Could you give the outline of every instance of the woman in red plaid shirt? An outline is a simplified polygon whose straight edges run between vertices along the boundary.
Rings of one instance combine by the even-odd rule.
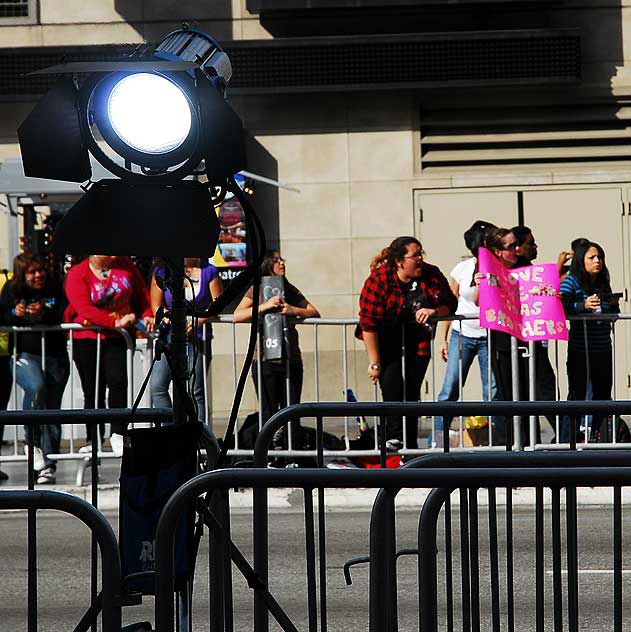
[[[450,288],[447,280],[437,267],[425,262],[421,244],[416,238],[403,236],[397,238],[371,261],[371,273],[365,282],[360,296],[359,335],[364,341],[368,356],[368,376],[373,384],[379,381],[384,401],[419,401],[422,382],[429,364],[433,334],[430,321],[432,317],[449,315],[455,312],[457,300]],[[401,417],[392,416],[386,419],[387,447],[397,449],[403,446],[403,426]],[[406,448],[417,448],[418,417],[406,417]],[[405,395],[404,390],[401,346],[405,341]]]

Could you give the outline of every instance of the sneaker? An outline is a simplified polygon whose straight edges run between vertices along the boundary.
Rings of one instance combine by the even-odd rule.
[[[93,444],[89,443],[79,448],[78,452],[82,454],[90,455],[92,452],[92,445]],[[99,442],[97,450],[99,452],[103,451],[102,450],[102,444]]]
[[[357,466],[353,463],[347,458],[341,457],[343,458],[335,458],[326,463],[325,467],[329,469],[357,469]]]
[[[55,472],[50,466],[40,471],[37,481],[38,484],[52,484],[56,483],[56,479]]]
[[[124,440],[123,435],[115,433],[110,434],[110,444],[113,452],[115,456],[122,456],[123,452]]]
[[[33,466],[34,470],[38,471],[43,470],[47,467],[44,459],[43,452],[41,448],[35,447],[33,449]],[[24,454],[28,456],[28,444],[24,444]]]
[[[389,439],[387,440],[386,441],[386,450],[393,451],[397,451],[403,447],[403,442],[397,439]]]

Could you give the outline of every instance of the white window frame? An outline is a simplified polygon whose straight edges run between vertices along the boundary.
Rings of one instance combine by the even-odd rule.
[[[20,17],[4,17],[0,16],[0,26],[23,25],[36,24],[38,21],[38,0],[27,0],[28,10],[28,15]]]

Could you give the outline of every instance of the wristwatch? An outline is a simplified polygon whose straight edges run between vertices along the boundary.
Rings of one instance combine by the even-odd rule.
[[[381,368],[379,363],[371,363],[368,368],[371,370],[380,370],[380,368]]]

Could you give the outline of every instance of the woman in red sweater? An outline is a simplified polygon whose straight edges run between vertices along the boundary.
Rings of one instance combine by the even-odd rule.
[[[130,334],[135,338],[133,328],[138,320],[143,319],[148,330],[153,324],[148,291],[142,277],[130,258],[105,255],[91,255],[70,269],[66,278],[65,289],[69,304],[65,317],[65,322],[104,327],[131,329]],[[126,344],[124,338],[116,332],[99,332],[87,330],[74,332],[74,359],[81,381],[84,397],[84,409],[105,408],[105,388],[109,389],[107,403],[109,408],[125,408],[127,404]],[[122,454],[122,433],[126,427],[120,424],[112,424],[110,442],[115,453]],[[96,381],[97,338],[101,338],[99,382],[97,389]],[[104,433],[101,427],[101,442]],[[90,436],[89,426],[86,435]]]

